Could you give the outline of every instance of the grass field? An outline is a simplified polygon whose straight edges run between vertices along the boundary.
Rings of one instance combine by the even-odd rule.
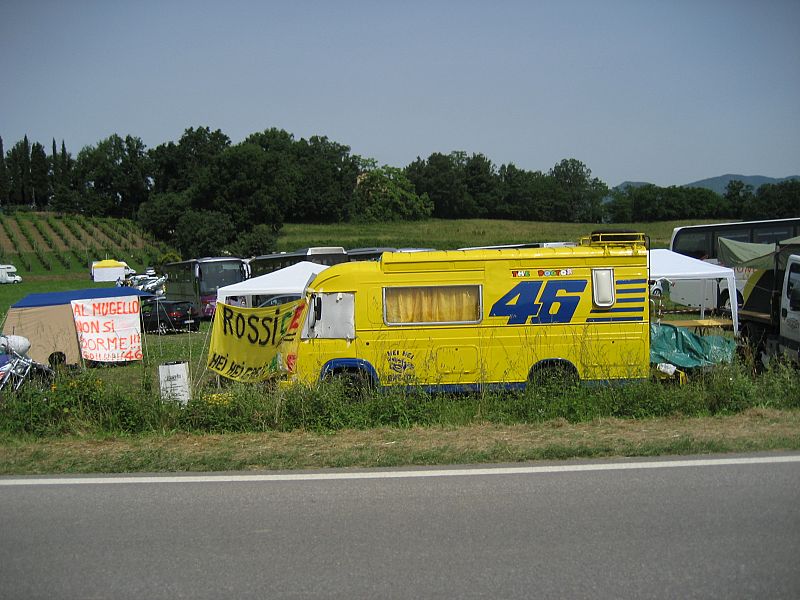
[[[737,364],[706,373],[697,372],[683,388],[648,381],[631,387],[530,389],[524,393],[451,396],[417,394],[398,391],[355,399],[337,384],[284,390],[269,385],[230,385],[217,381],[206,368],[210,324],[204,323],[199,333],[143,336],[144,360],[128,364],[62,372],[50,387],[0,395],[0,473],[91,472],[308,468],[473,462],[501,462],[554,458],[800,449],[800,381],[795,370],[782,366],[756,378],[748,364]],[[431,220],[423,223],[358,226],[287,225],[280,242],[282,250],[321,245],[455,248],[462,246],[577,239],[597,226],[577,224]],[[21,284],[0,286],[0,313],[28,293],[108,286],[90,282],[85,267],[62,271],[33,266]],[[158,365],[177,361],[189,363],[194,398],[185,408],[160,400]],[[648,233],[654,247],[667,246],[675,222],[619,226]]]
[[[561,223],[491,220],[450,220],[432,219],[427,221],[380,224],[341,224],[335,225],[285,224],[278,242],[279,250],[286,251],[307,247],[328,245],[348,248],[367,247],[421,247],[441,249],[451,249],[481,245],[560,241],[575,241],[579,238],[599,229],[625,230],[643,232],[650,236],[652,248],[668,248],[674,226],[703,223],[705,221],[691,221],[617,224],[611,226],[581,223]]]
[[[575,241],[597,229],[610,228],[595,224],[478,220],[433,220],[384,224],[339,224],[333,225],[285,224],[278,241],[278,250],[288,251],[306,247],[331,245],[348,248],[369,247],[420,247],[442,249],[451,249],[470,246],[552,241]],[[0,315],[5,315],[8,307],[29,293],[56,291],[108,286],[109,284],[95,284],[90,279],[89,270],[85,263],[74,260],[67,267],[55,260],[50,260],[48,269],[31,252],[28,262],[30,269],[19,269],[23,283],[0,285]],[[649,235],[653,247],[667,247],[674,227],[691,222],[656,222],[613,225],[613,229],[641,231]],[[4,230],[0,229],[0,242],[5,235],[5,247],[10,247],[11,242]],[[117,246],[108,251],[123,253],[126,246]],[[144,267],[134,260],[129,259],[130,264],[140,270]],[[62,239],[57,251],[67,253]],[[14,254],[6,254],[3,260],[13,262]],[[20,243],[28,243],[17,234],[13,234]],[[146,242],[132,241],[138,248]],[[80,245],[79,252],[86,252],[86,245]],[[32,214],[14,221],[34,218]],[[117,254],[116,258],[125,258],[126,254]],[[105,237],[107,247],[112,243]]]

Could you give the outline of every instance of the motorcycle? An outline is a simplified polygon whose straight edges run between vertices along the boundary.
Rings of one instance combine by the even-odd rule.
[[[55,373],[49,366],[37,362],[26,355],[32,345],[29,340],[23,336],[9,335],[0,335],[0,391],[7,388],[15,391],[20,389],[25,382],[35,378],[39,380],[49,380],[53,378]]]

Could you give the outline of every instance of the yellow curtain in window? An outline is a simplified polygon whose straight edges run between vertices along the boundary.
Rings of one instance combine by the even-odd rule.
[[[442,323],[475,322],[480,321],[480,287],[473,285],[457,286],[399,287],[385,289],[385,307],[387,323],[401,324],[408,323]]]

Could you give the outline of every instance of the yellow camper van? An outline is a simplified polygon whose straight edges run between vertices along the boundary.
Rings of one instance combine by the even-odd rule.
[[[289,381],[309,383],[339,375],[356,378],[377,386],[417,385],[442,390],[475,390],[487,385],[521,387],[543,375],[556,373],[587,381],[610,381],[647,378],[649,371],[648,243],[644,234],[596,233],[571,247],[384,253],[379,261],[353,262],[333,266],[316,276],[307,291],[308,309],[301,335],[284,352]]]

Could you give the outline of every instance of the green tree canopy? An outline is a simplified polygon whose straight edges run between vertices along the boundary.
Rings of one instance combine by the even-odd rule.
[[[153,234],[157,239],[164,240],[172,239],[175,234],[177,224],[182,215],[190,211],[191,205],[187,192],[169,192],[167,193],[157,193],[152,195],[149,200],[144,202],[140,205],[137,217],[139,224],[146,230]]]
[[[641,221],[645,222],[694,218],[731,217],[727,210],[728,203],[718,194],[709,189],[673,186],[664,188],[649,184],[637,187],[631,186],[612,192],[610,201],[605,207],[605,212],[610,219],[616,221]]]
[[[562,215],[561,220],[576,222],[600,222],[602,218],[602,200],[608,193],[608,187],[597,178],[592,178],[590,169],[583,163],[575,159],[564,159],[553,167],[549,174],[555,179],[560,191],[558,204],[554,208]]]
[[[759,187],[752,201],[742,208],[741,219],[767,219],[796,217],[800,212],[800,180],[787,180],[774,184],[766,184]]]
[[[433,216],[441,218],[472,218],[478,216],[479,212],[477,203],[468,192],[465,169],[466,155],[462,152],[453,152],[448,155],[433,152],[425,162],[418,158],[406,170],[406,175],[420,195],[426,194],[434,204]]]
[[[554,178],[538,171],[533,172],[517,168],[514,164],[500,166],[498,175],[500,182],[500,195],[501,199],[496,208],[495,217],[516,220],[522,220],[557,221],[564,217],[554,209],[554,203],[559,194],[559,190]]]
[[[728,211],[731,216],[741,215],[746,213],[749,205],[753,202],[753,185],[747,185],[740,180],[731,180],[727,185],[724,195],[724,199],[727,204]]]
[[[369,222],[386,222],[402,220],[418,220],[430,217],[433,210],[433,204],[425,194],[421,197],[416,194],[414,187],[401,169],[387,166],[368,170],[360,176],[354,195],[355,220]]]
[[[357,157],[351,156],[349,147],[330,141],[327,137],[313,136],[307,141],[302,138],[294,147],[299,175],[296,198],[289,219],[294,222],[339,222],[349,219],[353,214],[352,197],[355,188],[359,162]]]
[[[82,210],[88,214],[134,218],[140,204],[147,201],[150,189],[149,162],[144,145],[139,138],[128,136],[123,139],[116,133],[96,145],[83,148],[76,159],[75,170],[81,185],[80,193],[83,199]]]
[[[234,255],[242,257],[250,257],[275,252],[277,244],[277,235],[271,226],[264,224],[258,224],[249,231],[243,232],[238,235],[233,243],[229,245],[230,252]]]
[[[229,215],[216,211],[188,211],[178,219],[175,229],[175,243],[184,258],[211,256],[221,255],[233,240],[237,234]]]
[[[158,193],[169,192],[182,192],[199,183],[207,176],[207,171],[219,155],[232,144],[230,139],[218,129],[213,131],[209,127],[187,128],[177,143],[171,142],[160,145],[149,151],[153,181],[153,190]]]
[[[259,146],[249,143],[242,143],[228,148],[217,157],[209,170],[207,179],[193,190],[192,205],[195,210],[210,208],[218,212],[228,215],[237,231],[241,232],[248,231],[258,224],[267,224],[276,232],[282,227],[283,215],[274,179],[265,153]]]

